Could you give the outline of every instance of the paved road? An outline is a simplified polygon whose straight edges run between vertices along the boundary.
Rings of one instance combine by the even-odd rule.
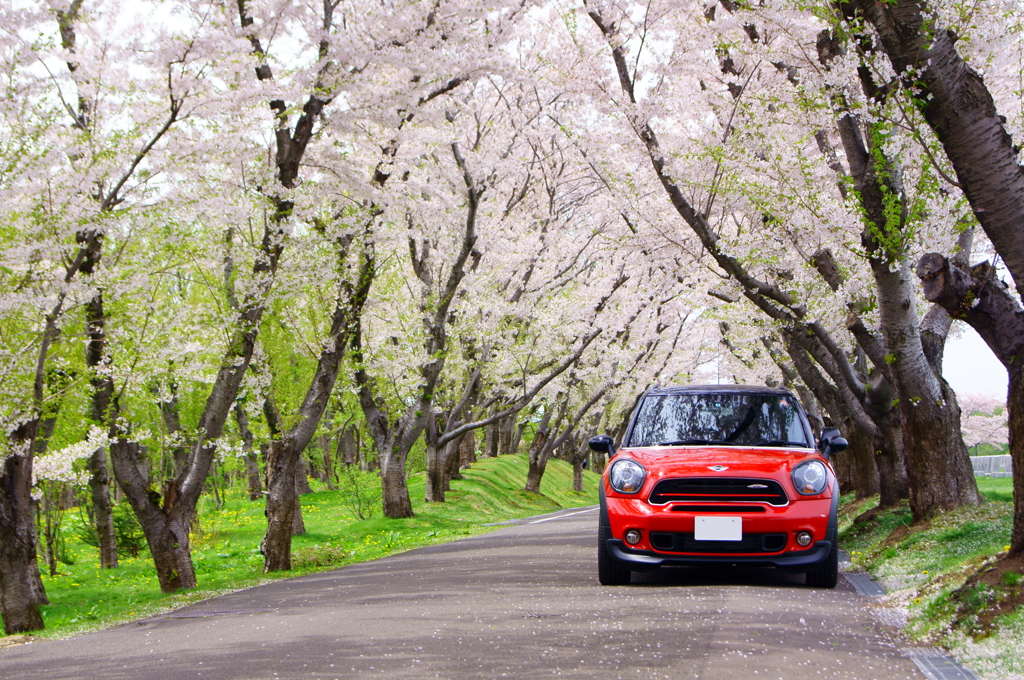
[[[320,574],[287,580],[213,599],[166,615],[63,641],[44,641],[0,650],[0,677],[20,680],[74,678],[121,679],[408,678],[692,678],[707,680],[747,678],[892,680],[924,677],[900,651],[895,630],[883,627],[865,600],[844,579],[834,592],[806,588],[801,578],[762,570],[663,570],[629,587],[605,588],[596,583],[596,508],[524,521],[489,534]]]

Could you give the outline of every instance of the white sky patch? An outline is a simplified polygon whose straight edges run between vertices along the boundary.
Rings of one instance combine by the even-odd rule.
[[[955,322],[962,329],[947,341],[943,364],[943,375],[958,395],[970,394],[989,395],[1002,399],[1006,398],[1008,381],[1005,369],[984,341],[972,328],[960,322]]]

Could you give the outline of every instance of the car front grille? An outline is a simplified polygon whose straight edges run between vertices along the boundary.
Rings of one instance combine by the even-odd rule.
[[[692,478],[663,479],[656,484],[649,498],[649,503],[660,505],[671,502],[701,502],[724,503],[728,502],[765,503],[778,507],[787,505],[789,501],[787,494],[779,482],[769,479],[745,478],[702,477]]]
[[[650,536],[651,544],[656,550],[670,552],[699,553],[772,553],[779,552],[785,549],[788,536],[784,533],[769,533],[765,534],[745,533],[740,541],[731,541],[695,540],[693,533],[682,533],[652,532]]]

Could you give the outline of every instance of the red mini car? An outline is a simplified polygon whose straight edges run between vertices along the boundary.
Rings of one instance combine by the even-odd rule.
[[[648,391],[637,404],[618,451],[609,435],[594,436],[589,447],[611,456],[603,476],[598,537],[598,578],[603,585],[629,584],[632,572],[653,570],[663,566],[706,566],[719,564],[775,568],[786,572],[806,573],[808,586],[834,588],[838,579],[837,512],[839,487],[828,457],[848,447],[836,429],[824,430],[817,450],[809,423],[799,401],[787,390],[751,386],[715,385],[658,388]]]

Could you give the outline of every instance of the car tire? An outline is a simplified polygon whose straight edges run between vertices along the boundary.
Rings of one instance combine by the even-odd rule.
[[[828,555],[820,567],[813,571],[808,572],[806,576],[806,584],[810,587],[831,589],[836,587],[838,580],[838,575],[839,571],[838,566],[838,548],[837,531],[833,530],[828,535],[831,542],[831,548]]]
[[[602,585],[611,586],[628,585],[631,580],[631,571],[620,566],[614,561],[607,549],[607,541],[611,536],[610,526],[600,524],[598,535],[598,573],[599,581]]]

